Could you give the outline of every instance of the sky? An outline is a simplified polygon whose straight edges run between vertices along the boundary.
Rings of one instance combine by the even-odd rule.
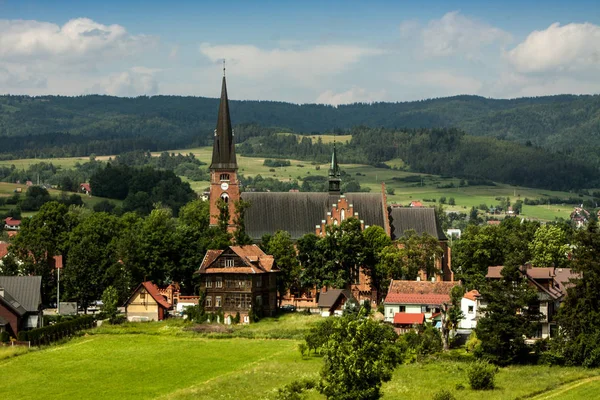
[[[219,96],[223,58],[226,62],[229,98],[241,100],[266,100],[337,105],[356,102],[407,101],[466,94],[497,98],[508,98],[562,94],[600,94],[600,1],[404,1],[285,1],[257,1],[51,0],[0,0],[0,94],[62,95],[104,94],[117,96],[162,95]]]

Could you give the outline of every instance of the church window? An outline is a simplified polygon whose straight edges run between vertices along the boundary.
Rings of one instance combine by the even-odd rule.
[[[338,223],[337,219],[334,219],[333,221],[333,225],[336,226],[338,225]]]
[[[228,174],[220,174],[220,180],[223,181],[229,181],[230,179],[230,175]]]
[[[340,216],[341,221],[344,221],[345,219],[345,209],[341,209],[341,218]]]
[[[229,195],[226,193],[222,193],[224,194],[220,194],[222,195],[220,196],[222,200],[226,203],[228,203],[229,199]]]

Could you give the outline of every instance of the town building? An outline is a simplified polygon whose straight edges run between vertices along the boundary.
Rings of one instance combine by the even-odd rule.
[[[41,327],[43,322],[42,317],[41,286],[41,276],[0,276],[0,331],[5,331],[15,338],[21,330],[28,330]]]
[[[326,317],[334,315],[341,316],[348,301],[352,300],[356,301],[350,290],[344,289],[330,289],[320,295],[318,303],[319,311],[323,317]]]
[[[459,323],[458,329],[472,330],[476,327],[479,317],[480,300],[481,296],[480,293],[476,290],[472,290],[464,294],[461,300],[461,309],[463,316]]]
[[[125,309],[126,317],[128,321],[159,321],[163,320],[168,316],[168,312],[172,309],[172,305],[168,303],[165,297],[159,293],[158,287],[149,280],[138,285],[124,305]]]
[[[17,231],[20,229],[21,221],[22,220],[15,219],[11,217],[9,217],[5,219],[5,223],[4,228],[7,230],[13,231]]]
[[[270,316],[274,315],[277,309],[277,282],[276,278],[278,270],[273,257],[264,253],[257,245],[247,245],[245,246],[230,246],[225,250],[208,250],[197,273],[200,277],[200,287],[205,293],[205,312],[223,312],[224,319],[233,318],[239,313],[242,323],[250,322],[250,309],[257,315]]]
[[[423,281],[391,280],[384,303],[384,320],[393,324],[397,314],[423,314],[425,321],[432,322],[434,316],[441,312],[442,305],[451,303],[450,295],[453,287],[461,285],[459,281]],[[401,319],[404,317],[397,317]]]
[[[537,291],[539,303],[539,311],[542,316],[540,323],[540,328],[534,338],[544,338],[553,337],[557,331],[557,325],[555,320],[560,304],[567,294],[567,289],[572,283],[569,281],[580,276],[568,268],[540,267],[534,267],[529,264],[520,267],[519,270],[527,280],[528,284]],[[494,280],[498,280],[503,279],[501,272],[504,266],[490,266],[485,279]],[[485,298],[481,298],[480,303],[482,312],[485,312]]]
[[[294,191],[286,192],[241,192],[237,173],[238,167],[228,101],[226,79],[223,75],[217,124],[214,134],[209,197],[210,207],[210,224],[216,227],[220,213],[219,204],[225,204],[229,212],[228,231],[235,230],[236,211],[235,202],[240,199],[249,202],[249,207],[245,210],[244,223],[246,232],[257,244],[265,234],[271,235],[279,230],[287,231],[294,241],[307,234],[325,235],[325,226],[330,225],[338,225],[348,218],[353,217],[359,220],[363,229],[373,226],[381,226],[393,240],[403,236],[406,231],[413,230],[418,234],[428,233],[438,239],[443,250],[443,255],[435,264],[440,273],[435,279],[453,281],[451,266],[451,254],[447,238],[439,226],[433,208],[420,207],[416,204],[412,207],[388,207],[384,183],[380,193],[341,193],[341,175],[336,151],[334,146],[329,172],[328,192],[312,193]],[[349,288],[359,301],[368,300],[375,302],[379,301],[379,296],[372,288],[368,277],[358,265],[354,281]],[[317,288],[310,292],[296,292],[285,294],[284,303],[299,307],[315,308],[317,304],[316,298]]]

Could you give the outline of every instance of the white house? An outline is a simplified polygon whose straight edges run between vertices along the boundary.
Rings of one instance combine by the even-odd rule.
[[[450,295],[451,291],[454,286],[460,285],[460,282],[448,281],[418,281],[392,280],[389,287],[387,295],[384,302],[384,311],[385,321],[393,323],[395,315],[399,313],[412,314],[424,314],[426,321],[430,322],[433,315],[440,312],[441,305],[450,303]]]
[[[480,299],[481,295],[477,290],[471,290],[465,294],[461,300],[461,308],[463,315],[463,319],[459,323],[459,329],[468,329],[470,330],[476,327],[479,314]]]

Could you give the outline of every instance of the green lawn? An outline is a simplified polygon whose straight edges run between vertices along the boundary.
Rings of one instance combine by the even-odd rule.
[[[266,319],[256,324],[236,327],[228,334],[200,334],[188,329],[191,325],[178,321],[126,324],[119,326],[102,326],[66,343],[47,347],[37,351],[18,350],[27,353],[16,356],[0,346],[0,391],[6,399],[70,399],[74,398],[97,399],[148,399],[153,398],[176,399],[275,399],[277,389],[296,379],[317,377],[323,360],[316,357],[301,357],[297,350],[298,338],[321,317],[292,314],[276,319]],[[586,379],[600,374],[600,370],[538,366],[525,366],[502,368],[497,376],[497,390],[480,392],[469,389],[466,373],[468,361],[461,361],[454,357],[443,356],[426,362],[400,366],[395,372],[392,381],[383,385],[384,399],[430,399],[434,393],[443,388],[451,390],[458,399],[511,399],[546,395],[550,398],[586,399],[600,388],[599,381]],[[305,396],[310,399],[324,399],[315,390]],[[463,385],[465,389],[457,389],[457,385]]]
[[[385,182],[387,189],[393,190],[394,194],[388,196],[388,202],[408,205],[413,200],[435,199],[439,201],[439,197],[454,198],[456,203],[454,207],[446,206],[449,211],[467,212],[471,207],[485,204],[489,206],[498,204],[496,197],[510,197],[512,202],[524,198],[536,199],[552,196],[564,198],[578,196],[572,193],[520,187],[502,184],[494,186],[479,186],[459,187],[459,179],[403,171],[396,169],[376,168],[368,165],[352,164],[342,164],[341,168],[359,181],[362,187],[368,188],[373,192],[381,192],[381,183]],[[307,161],[290,160],[292,166],[273,168],[264,166],[264,157],[246,157],[238,155],[239,172],[244,175],[253,177],[259,174],[263,176],[285,181],[296,179],[300,181],[307,175],[327,176],[329,164],[313,164]],[[522,216],[526,218],[550,221],[558,217],[568,218],[574,207],[567,205],[542,205],[540,206],[524,206]],[[45,161],[66,168],[71,168],[78,162],[85,162],[87,157],[76,157],[72,158],[40,159],[29,159],[0,161],[0,165],[10,166],[12,163],[22,169],[34,163]],[[197,147],[199,148],[169,150],[172,153],[193,154],[202,161],[210,165],[212,154],[212,147]],[[188,180],[193,189],[200,194],[210,186],[208,181],[194,182]],[[339,141],[350,140],[350,136],[320,135],[324,141],[332,141],[334,137]],[[407,176],[416,176],[422,178],[422,182],[414,183],[395,180]],[[404,166],[401,159],[387,161],[388,165],[400,168]],[[454,188],[438,188],[453,182]],[[106,160],[109,155],[96,158]],[[433,205],[437,203],[425,202],[424,205]],[[91,198],[87,202],[93,203],[96,198]],[[588,197],[581,197],[582,202]],[[3,190],[0,186],[0,196]]]

